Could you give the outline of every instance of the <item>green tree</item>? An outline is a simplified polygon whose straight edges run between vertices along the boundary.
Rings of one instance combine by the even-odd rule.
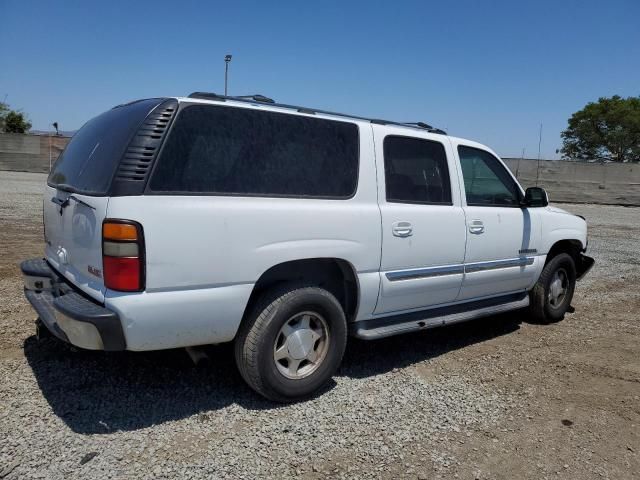
[[[8,105],[4,102],[0,102],[0,130],[4,132],[5,122],[5,118],[7,114],[8,114],[10,110]]]
[[[616,95],[610,98],[602,97],[596,102],[590,102],[581,110],[573,114],[568,121],[568,128],[562,132],[563,143],[562,152],[565,158],[589,160],[589,159],[608,160],[618,162],[640,162],[640,97],[623,98]]]
[[[31,124],[23,113],[11,110],[6,115],[4,119],[4,129],[5,133],[25,133],[31,128]]]

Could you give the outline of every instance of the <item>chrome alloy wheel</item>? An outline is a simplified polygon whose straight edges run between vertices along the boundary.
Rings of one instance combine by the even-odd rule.
[[[548,300],[550,305],[555,308],[562,304],[566,296],[569,282],[567,273],[562,267],[554,273],[549,285],[548,296]]]
[[[306,311],[297,314],[288,319],[284,324],[276,337],[273,356],[278,371],[288,379],[300,379],[306,377],[316,371],[326,357],[329,345],[329,331],[325,319],[316,312]]]

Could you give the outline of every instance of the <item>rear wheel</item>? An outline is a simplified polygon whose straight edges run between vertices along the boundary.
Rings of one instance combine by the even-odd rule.
[[[244,320],[235,342],[235,356],[239,371],[247,383],[256,391],[271,400],[283,402],[293,401],[309,396],[325,384],[335,372],[341,361],[346,345],[347,328],[345,316],[341,305],[330,292],[316,286],[289,285],[265,294],[258,303],[252,314]]]
[[[576,281],[576,272],[574,259],[564,252],[552,258],[545,266],[538,280],[530,294],[530,313],[533,320],[542,323],[550,323],[562,320],[570,305],[574,293]]]

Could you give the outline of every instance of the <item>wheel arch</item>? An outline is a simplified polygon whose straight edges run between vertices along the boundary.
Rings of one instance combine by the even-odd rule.
[[[342,258],[326,257],[313,257],[286,261],[272,266],[261,274],[254,286],[244,311],[243,320],[251,313],[256,303],[262,294],[275,286],[294,281],[306,283],[324,288],[333,294],[343,307],[348,322],[355,319],[357,314],[360,298],[360,289],[355,267],[348,261]]]
[[[555,242],[549,249],[545,261],[545,265],[554,257],[561,253],[567,253],[573,258],[576,263],[578,262],[580,253],[585,249],[581,241],[577,239],[562,239]]]

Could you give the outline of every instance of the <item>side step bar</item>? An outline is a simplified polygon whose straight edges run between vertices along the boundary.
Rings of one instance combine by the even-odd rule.
[[[390,316],[355,322],[350,327],[351,335],[364,340],[370,340],[452,324],[466,321],[527,307],[529,303],[529,296],[527,292],[512,294],[484,300],[470,302],[451,306],[434,308],[406,314]]]

